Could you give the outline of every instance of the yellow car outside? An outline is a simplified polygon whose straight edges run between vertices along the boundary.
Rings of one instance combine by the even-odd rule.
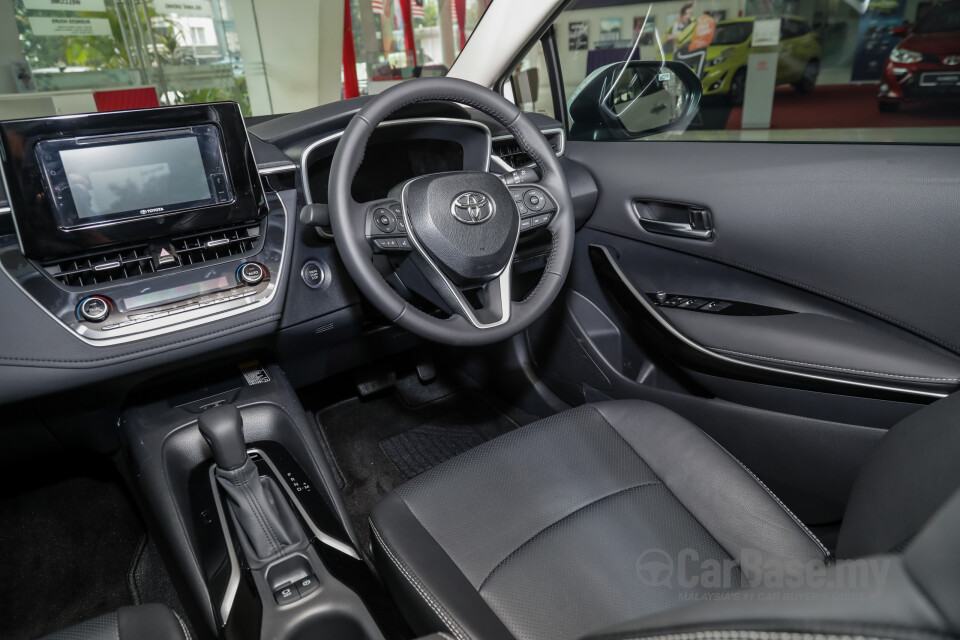
[[[900,3],[896,0],[870,0],[867,11],[876,14],[887,14],[894,13],[900,9]]]
[[[718,21],[710,44],[705,50],[690,52],[689,46],[694,34],[693,23],[678,36],[675,53],[667,54],[665,59],[683,61],[701,77],[704,95],[728,95],[734,104],[742,104],[745,90],[747,65],[752,43],[754,17]],[[777,85],[792,84],[800,93],[809,93],[814,88],[820,67],[819,62],[821,51],[819,37],[802,18],[789,16],[781,19],[781,32],[776,81]]]

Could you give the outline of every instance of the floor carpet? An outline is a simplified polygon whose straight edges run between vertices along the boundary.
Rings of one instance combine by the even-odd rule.
[[[317,418],[329,447],[344,478],[343,498],[364,550],[369,551],[369,527],[367,521],[370,511],[384,495],[410,478],[468,449],[516,428],[518,424],[488,402],[480,393],[473,391],[453,391],[438,398],[427,400],[398,385],[398,389],[371,399],[350,398],[318,412]]]
[[[33,638],[135,602],[127,586],[127,576],[140,544],[143,528],[131,500],[121,485],[119,477],[107,463],[97,464],[86,458],[90,465],[76,471],[77,475],[58,474],[61,464],[38,465],[14,478],[6,478],[0,499],[0,614],[4,629],[1,636],[11,639]]]

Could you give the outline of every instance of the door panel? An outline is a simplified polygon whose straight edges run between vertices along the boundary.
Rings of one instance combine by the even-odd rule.
[[[641,398],[664,404],[697,424],[758,474],[808,523],[838,522],[860,465],[886,428],[960,385],[960,295],[960,271],[955,267],[960,228],[956,199],[960,175],[960,154],[943,147],[670,142],[569,142],[566,157],[589,168],[600,188],[596,209],[579,233],[566,299],[528,333],[536,364],[548,385],[570,404],[613,398]],[[711,234],[667,234],[640,218],[658,218],[679,226],[687,209],[708,211]],[[719,303],[717,313],[668,304],[674,297]],[[636,203],[683,203],[679,209],[662,212]]]
[[[588,227],[727,264],[828,298],[907,330],[954,353],[960,353],[960,269],[956,268],[957,248],[960,244],[960,217],[957,212],[960,183],[960,154],[952,147],[915,146],[717,143],[688,142],[569,142],[566,155],[591,169],[600,187],[600,197]],[[631,207],[634,199],[694,202],[706,206],[712,213],[715,236],[711,242],[672,238],[644,231]]]

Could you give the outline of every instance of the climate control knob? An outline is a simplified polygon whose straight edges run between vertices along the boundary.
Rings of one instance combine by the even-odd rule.
[[[78,317],[82,320],[93,323],[99,323],[106,319],[109,315],[113,306],[107,298],[100,296],[90,296],[81,301],[78,305],[77,310]]]
[[[265,268],[259,264],[251,262],[241,265],[237,272],[237,277],[238,281],[251,286],[259,284],[265,277]]]

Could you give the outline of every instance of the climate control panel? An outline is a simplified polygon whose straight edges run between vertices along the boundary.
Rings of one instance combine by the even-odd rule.
[[[236,269],[235,279],[216,271],[203,273],[203,278],[168,286],[151,288],[146,287],[130,296],[113,299],[104,295],[93,295],[86,297],[76,306],[77,319],[86,324],[95,326],[99,331],[110,332],[141,323],[201,309],[210,308],[257,295],[262,289],[261,285],[269,280],[269,273],[262,264],[255,262],[244,262]]]

